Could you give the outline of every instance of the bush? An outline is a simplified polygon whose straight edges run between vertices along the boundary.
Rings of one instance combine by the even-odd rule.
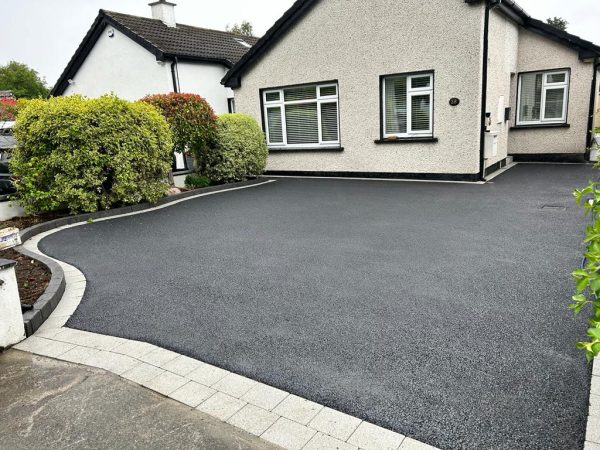
[[[211,182],[208,177],[197,174],[191,174],[186,176],[185,181],[185,186],[189,189],[203,188],[204,187],[210,186]]]
[[[0,121],[13,121],[16,119],[17,111],[17,100],[12,98],[2,98],[0,101]]]
[[[134,204],[144,201],[155,202],[165,194],[168,188],[167,177],[172,163],[172,140],[168,124],[155,108],[143,103],[131,103],[112,96],[106,96],[96,99],[85,99],[79,96],[52,98],[48,100],[31,100],[19,113],[14,131],[18,144],[11,161],[12,172],[17,178],[17,200],[30,214],[69,209],[71,213],[95,211],[125,204]]]
[[[268,151],[264,134],[254,118],[241,114],[225,114],[218,117],[218,128],[216,144],[210,148],[202,162],[205,175],[215,182],[230,182],[239,181],[262,174],[266,166]]]
[[[205,151],[214,141],[217,127],[216,122],[217,118],[213,110],[206,100],[198,95],[190,94],[171,93],[148,96],[141,100],[154,106],[163,114],[171,126],[173,132],[174,150],[181,153],[190,150],[197,161],[201,159]]]

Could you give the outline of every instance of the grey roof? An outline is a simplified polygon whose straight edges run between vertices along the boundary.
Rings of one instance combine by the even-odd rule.
[[[202,59],[211,59],[228,61],[231,65],[235,64],[249,49],[234,39],[242,39],[251,45],[257,42],[258,38],[242,36],[227,32],[180,24],[175,27],[168,27],[159,20],[102,10],[102,12],[126,28],[158,49],[164,54],[181,58]]]

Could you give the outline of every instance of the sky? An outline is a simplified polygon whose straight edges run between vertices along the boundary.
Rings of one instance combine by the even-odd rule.
[[[0,7],[3,17],[0,33],[0,65],[12,60],[23,62],[38,71],[46,80],[50,87],[54,84],[90,27],[100,8],[142,16],[150,16],[149,0],[0,0]],[[173,0],[177,3],[176,12],[177,22],[215,29],[224,29],[228,26],[248,19],[254,26],[255,34],[260,36],[290,7],[294,0]],[[569,23],[568,31],[600,45],[600,2],[596,0],[517,0],[519,4],[532,16],[542,20],[556,16],[564,17]]]

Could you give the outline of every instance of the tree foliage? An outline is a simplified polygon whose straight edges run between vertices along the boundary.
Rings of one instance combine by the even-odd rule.
[[[236,34],[244,36],[252,37],[254,36],[253,31],[253,25],[248,21],[242,21],[240,24],[234,24],[231,28],[229,25],[226,27],[226,31]]]
[[[11,169],[16,178],[16,201],[30,213],[40,213],[59,210],[68,210],[72,213],[97,211],[126,204],[136,204],[144,201],[153,202],[164,196],[168,188],[167,178],[171,167],[172,153],[172,140],[168,124],[156,109],[144,103],[131,103],[112,96],[104,96],[97,99],[85,99],[79,96],[54,97],[48,100],[37,99],[28,101],[26,105],[19,113],[14,131],[18,144],[11,160]]]
[[[218,117],[218,131],[216,144],[210,148],[201,162],[202,169],[201,174],[208,176],[213,182],[222,183],[239,181],[262,174],[266,166],[268,151],[265,136],[261,128],[253,117],[241,114],[225,114]]]
[[[560,17],[556,17],[552,18],[548,18],[547,21],[548,24],[562,31],[566,31],[567,28],[569,23],[564,19]]]
[[[170,125],[173,133],[174,150],[180,152],[191,151],[197,161],[202,159],[208,147],[213,144],[217,130],[217,117],[212,108],[205,99],[198,95],[192,94],[171,93],[169,94],[159,94],[145,97],[142,101],[151,104],[159,110]]]
[[[48,96],[49,92],[44,79],[40,78],[37,72],[26,65],[15,61],[12,61],[7,64],[0,67],[0,90],[10,90],[18,98],[44,98]]]

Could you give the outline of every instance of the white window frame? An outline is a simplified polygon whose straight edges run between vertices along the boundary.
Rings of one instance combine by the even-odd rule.
[[[434,72],[423,72],[425,73],[402,74],[386,75],[381,77],[382,89],[381,88],[382,96],[381,100],[382,104],[382,122],[383,138],[397,137],[398,138],[423,137],[433,137],[433,119],[434,97]],[[390,78],[397,78],[400,77],[406,77],[407,81],[407,133],[387,133],[386,126],[387,126],[386,111],[386,80]],[[412,130],[412,97],[425,95],[426,93],[430,98],[429,123],[429,130]],[[416,88],[411,87],[413,78],[424,78],[429,76],[430,82],[428,87]]]
[[[519,93],[517,101],[517,126],[556,124],[562,124],[566,123],[569,99],[570,77],[570,70],[551,70],[523,73],[519,74],[518,89]],[[521,104],[523,91],[522,86],[523,75],[538,75],[542,74],[542,86],[540,112],[540,120],[521,120]],[[546,95],[548,90],[564,90],[564,98],[561,118],[545,118],[546,108]],[[565,82],[556,82],[552,83],[547,81],[550,75],[565,74]]]
[[[284,88],[272,89],[267,89],[262,92],[263,106],[263,114],[268,147],[272,149],[318,148],[336,148],[340,146],[340,123],[339,100],[339,88],[338,83],[315,83],[315,84],[292,86],[288,86]],[[285,105],[313,104],[311,103],[317,103],[318,133],[318,143],[298,144],[287,144],[287,130],[285,112]],[[337,139],[333,141],[323,141],[322,130],[321,105],[335,103],[337,107]],[[268,114],[268,109],[280,107],[282,128],[283,142],[271,142],[270,138]],[[288,101],[284,101],[284,91],[288,89],[300,88],[301,87],[315,87],[316,91],[316,99]],[[336,95],[321,96],[321,89],[333,86],[336,88]],[[279,100],[271,101],[267,101],[267,94],[279,92]]]

